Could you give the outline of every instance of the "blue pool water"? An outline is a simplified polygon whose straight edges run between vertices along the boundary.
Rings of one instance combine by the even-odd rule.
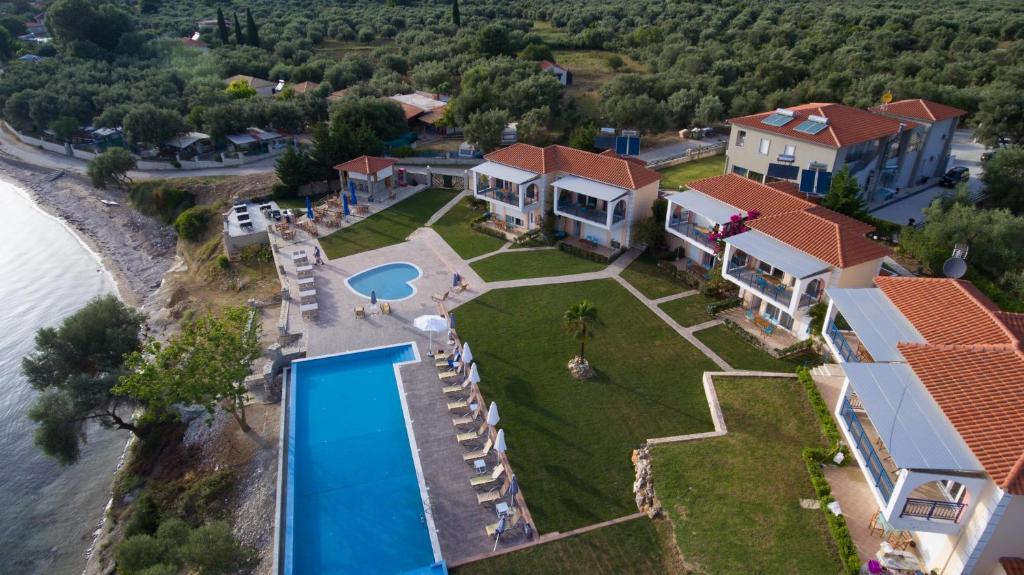
[[[435,560],[393,364],[418,360],[410,343],[391,347],[294,362],[289,391],[289,418],[287,434],[287,480],[284,526],[284,574],[397,574],[432,565]]]
[[[347,283],[352,290],[368,298],[371,296],[371,292],[375,291],[378,299],[394,301],[401,300],[411,296],[416,292],[412,282],[418,279],[421,275],[419,268],[409,263],[390,263],[365,270],[347,279]]]

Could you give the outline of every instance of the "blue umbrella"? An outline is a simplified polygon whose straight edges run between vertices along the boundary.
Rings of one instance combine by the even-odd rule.
[[[459,285],[461,278],[460,274],[458,272],[454,272],[456,273],[453,273],[453,280],[452,285],[453,287],[457,287]]]
[[[455,329],[456,327],[456,321],[454,312],[450,312],[449,315],[449,329]]]
[[[375,290],[371,290],[371,294],[370,301],[371,305],[376,305],[377,303],[377,298]]]
[[[515,500],[515,496],[519,490],[517,478],[513,473],[507,492],[510,501],[514,505]]]
[[[343,208],[343,212],[344,216],[349,216],[350,214],[350,210],[347,196],[342,195]]]
[[[311,220],[314,218],[313,214],[312,205],[312,201],[310,196],[306,196],[306,204],[307,218]]]
[[[348,183],[349,185],[349,189],[351,197],[351,203],[356,206],[357,202],[356,189],[354,182],[350,179]]]

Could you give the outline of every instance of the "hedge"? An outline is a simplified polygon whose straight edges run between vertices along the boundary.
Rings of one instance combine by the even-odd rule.
[[[844,453],[844,463],[850,461],[850,455],[846,447],[842,445],[840,432],[825,402],[806,368],[801,367],[796,370],[798,379],[805,389],[808,400],[821,425],[823,434],[832,447],[828,449],[822,448],[804,448],[801,454],[807,468],[812,486],[819,501],[846,572],[850,575],[860,574],[861,563],[844,517],[834,515],[828,508],[828,504],[836,500],[831,495],[831,488],[822,471],[822,463],[831,462],[838,452]]]
[[[597,253],[591,252],[565,242],[558,242],[558,248],[565,252],[578,257],[592,261],[605,264],[609,264],[615,260],[622,252],[621,250],[617,252],[612,256],[605,256]]]
[[[728,298],[711,303],[706,306],[707,311],[710,315],[714,316],[722,311],[742,305],[742,300],[738,298]]]

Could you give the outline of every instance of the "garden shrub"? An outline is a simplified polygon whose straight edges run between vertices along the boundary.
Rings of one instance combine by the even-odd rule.
[[[173,227],[180,237],[190,242],[194,242],[200,240],[203,236],[208,226],[213,210],[204,206],[195,206],[183,211],[174,221]]]
[[[139,575],[149,568],[162,563],[166,560],[169,549],[167,543],[147,534],[133,535],[118,545],[115,555],[118,573],[125,575]]]
[[[177,217],[183,212],[195,205],[195,196],[190,192],[178,188],[170,187],[158,182],[141,182],[133,185],[129,192],[129,201],[137,209],[144,214],[160,219],[163,223],[168,224],[175,222]]]
[[[125,535],[129,537],[140,534],[151,534],[155,533],[160,523],[160,512],[156,502],[149,491],[145,490],[140,496],[133,507],[132,511],[125,528]]]

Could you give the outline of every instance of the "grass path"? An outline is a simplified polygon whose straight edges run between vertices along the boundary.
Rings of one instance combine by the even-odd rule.
[[[454,206],[432,226],[455,251],[461,257],[466,260],[497,250],[503,246],[506,242],[496,237],[486,235],[471,228],[471,222],[479,214],[471,208],[471,198],[465,198]]]
[[[722,154],[676,165],[659,171],[662,177],[661,188],[675,190],[695,180],[724,174],[726,157]]]
[[[428,188],[401,201],[350,226],[338,230],[319,239],[327,258],[334,259],[401,243],[415,230],[423,225],[430,217],[455,196],[455,191],[437,188]]]
[[[648,438],[711,430],[711,423],[700,375],[716,366],[697,349],[688,343],[613,279],[491,291],[457,308],[460,335],[471,344],[483,378],[480,386],[486,400],[497,402],[507,436],[508,454],[540,532],[564,531],[636,512],[632,491],[633,475],[630,452]],[[561,317],[568,306],[587,298],[599,309],[600,325],[594,338],[587,342],[587,355],[598,374],[590,381],[571,379],[565,366],[580,346],[566,334]]]
[[[471,267],[487,282],[509,280],[568,275],[600,271],[607,265],[571,255],[560,250],[536,250],[534,251],[514,251],[504,252],[472,263]]]
[[[728,429],[727,436],[659,446],[652,450],[656,490],[670,518],[675,523],[677,543],[688,564],[695,567],[695,571],[711,575],[741,573],[812,573],[826,575],[843,572],[821,510],[800,508],[799,498],[816,499],[800,451],[805,447],[823,446],[825,442],[802,387],[795,379],[741,378],[717,378],[714,383]]]

